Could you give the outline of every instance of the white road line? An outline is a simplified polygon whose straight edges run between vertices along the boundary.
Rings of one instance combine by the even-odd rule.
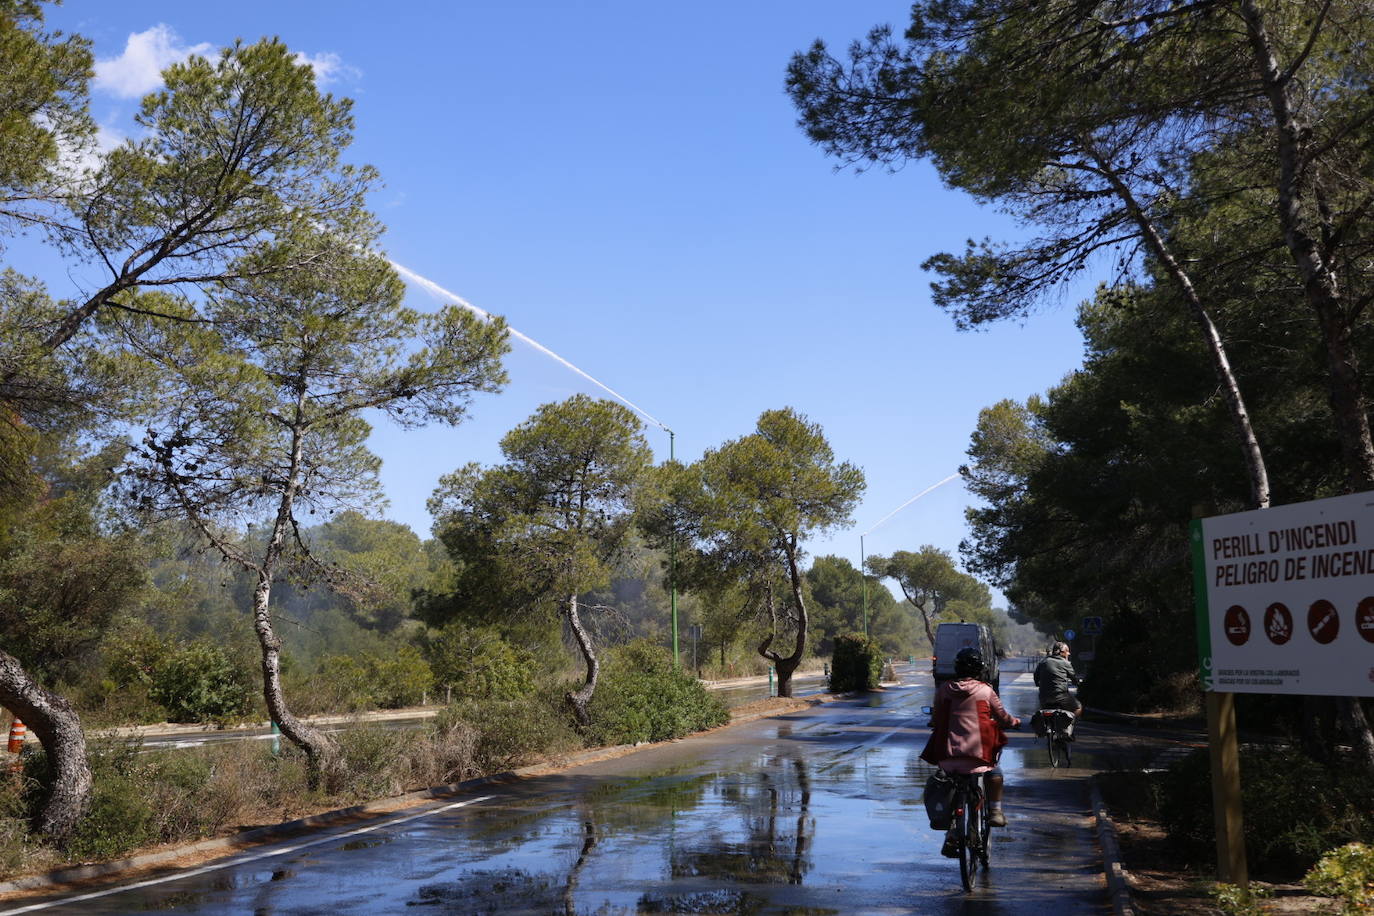
[[[484,796],[454,803],[392,820],[282,848],[278,848],[231,859],[194,869],[104,890],[30,905],[14,909],[0,911],[0,916],[13,916],[95,899],[142,888],[170,882],[292,853],[308,848],[367,833],[489,800],[495,796]]]

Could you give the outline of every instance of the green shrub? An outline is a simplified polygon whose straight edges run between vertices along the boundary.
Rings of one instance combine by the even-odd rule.
[[[453,699],[513,699],[531,694],[535,688],[536,661],[531,653],[506,642],[494,627],[471,627],[455,622],[445,627],[429,640],[426,651],[436,684],[451,689]]]
[[[433,722],[426,736],[427,740],[422,746],[423,755],[416,762],[416,771],[423,784],[430,786],[459,782],[480,775],[476,760],[476,753],[479,737],[478,730],[467,722],[450,716],[445,718],[442,724],[438,721]]]
[[[1326,849],[1374,834],[1374,785],[1358,768],[1339,763],[1328,767],[1291,748],[1244,746],[1241,757],[1242,800],[1247,854],[1253,873],[1281,879],[1295,878],[1312,866]],[[1171,841],[1201,862],[1215,862],[1215,845],[1208,752],[1200,750],[1172,766],[1161,784],[1160,815]]]
[[[421,704],[426,694],[432,688],[433,676],[429,665],[418,648],[410,645],[402,645],[389,655],[368,656],[368,660],[371,665],[375,680],[373,694],[377,707],[384,709],[394,709]]]
[[[352,655],[336,654],[325,656],[320,662],[315,676],[305,679],[314,683],[315,702],[311,703],[311,708],[317,708],[321,711],[346,712],[356,712],[376,708],[367,667],[360,658]]]
[[[148,686],[142,683],[135,683],[120,687],[108,678],[57,691],[72,700],[80,712],[83,726],[88,730],[143,724],[151,724],[169,721],[169,712],[160,704],[152,700]]]
[[[1272,891],[1255,884],[1251,884],[1245,887],[1226,883],[1218,883],[1209,894],[1225,916],[1263,916],[1269,911],[1263,902],[1272,897]]]
[[[488,775],[531,763],[540,758],[563,753],[581,744],[569,725],[567,714],[551,694],[536,694],[511,700],[467,700],[450,705],[435,718],[435,733],[451,732],[461,726],[472,730],[471,758],[473,774]]]
[[[249,711],[251,704],[251,692],[246,671],[237,666],[224,649],[206,642],[197,642],[176,650],[156,663],[151,674],[149,697],[168,711],[170,721],[223,724],[241,717]]]
[[[24,781],[0,777],[0,875],[14,874],[29,863],[35,843],[29,833],[28,816],[24,801]]]
[[[589,709],[591,720],[589,736],[594,742],[608,745],[666,740],[729,722],[729,712],[723,701],[708,691],[696,678],[676,667],[668,651],[643,639],[611,651]]]
[[[425,735],[419,731],[394,729],[373,725],[360,725],[335,733],[340,746],[342,766],[332,790],[351,799],[367,799],[398,795],[414,783],[413,765],[419,745],[425,740]]]
[[[876,689],[879,685],[883,666],[883,659],[880,645],[875,639],[856,633],[839,634],[835,640],[834,652],[831,663],[830,688],[831,692],[850,692]]]
[[[360,711],[380,708],[391,709],[420,704],[434,681],[430,668],[418,648],[402,644],[388,654],[366,653],[359,655],[329,655],[321,661],[317,676],[328,685],[325,692],[335,697],[345,711]]]
[[[148,785],[140,770],[138,742],[111,741],[93,743],[88,750],[93,779],[90,807],[87,814],[77,825],[67,844],[67,853],[76,860],[95,860],[112,858],[155,841],[157,837],[157,812],[147,791]]]
[[[1350,843],[1325,854],[1305,877],[1304,883],[1308,889],[1317,894],[1336,898],[1341,905],[1340,914],[1371,913],[1374,909],[1374,847],[1360,843]]]

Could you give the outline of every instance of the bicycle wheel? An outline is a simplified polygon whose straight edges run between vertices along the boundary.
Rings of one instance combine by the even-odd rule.
[[[960,836],[959,860],[961,881],[965,891],[973,891],[974,877],[977,865],[980,826],[978,820],[978,808],[976,799],[966,793],[960,798],[960,806],[956,812]]]
[[[990,804],[985,793],[980,798],[977,806],[979,831],[979,857],[985,872],[989,866],[990,836],[991,835]]]
[[[1057,740],[1053,730],[1049,730],[1046,736],[1048,755],[1052,768],[1060,766],[1060,761],[1059,756],[1061,749],[1061,742]]]

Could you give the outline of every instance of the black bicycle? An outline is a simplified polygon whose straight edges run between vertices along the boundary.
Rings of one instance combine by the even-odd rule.
[[[985,872],[989,865],[990,812],[983,786],[982,775],[949,774],[955,785],[953,820],[947,834],[947,842],[957,846],[961,880],[965,891],[972,891],[977,868],[981,864]]]
[[[1055,768],[1062,766],[1068,768],[1071,764],[1070,746],[1073,739],[1073,728],[1076,718],[1074,713],[1065,709],[1046,708],[1038,710],[1035,716],[1035,729],[1037,734],[1045,738],[1051,766]]]

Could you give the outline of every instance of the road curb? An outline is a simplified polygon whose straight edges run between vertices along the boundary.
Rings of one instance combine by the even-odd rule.
[[[1205,730],[1205,721],[1199,718],[1190,716],[1177,716],[1161,717],[1128,713],[1094,707],[1083,707],[1088,721],[1103,721],[1146,729],[1165,730]]]
[[[1140,916],[1139,910],[1134,905],[1131,893],[1129,873],[1123,864],[1115,827],[1106,808],[1101,791],[1098,777],[1094,775],[1089,779],[1091,800],[1110,898],[1115,916]]]
[[[313,829],[342,825],[369,815],[393,813],[429,801],[471,792],[486,786],[505,783],[595,761],[651,749],[672,741],[593,748],[496,774],[418,790],[357,805],[242,831],[233,834],[110,861],[70,866],[0,882],[0,902],[10,895],[72,885],[137,869],[151,868],[187,857],[222,852],[226,855],[268,841],[286,839]],[[779,710],[757,710],[734,718],[719,729],[768,717],[791,714],[851,696],[824,694],[795,699],[806,706]],[[708,734],[712,729],[695,735]]]

